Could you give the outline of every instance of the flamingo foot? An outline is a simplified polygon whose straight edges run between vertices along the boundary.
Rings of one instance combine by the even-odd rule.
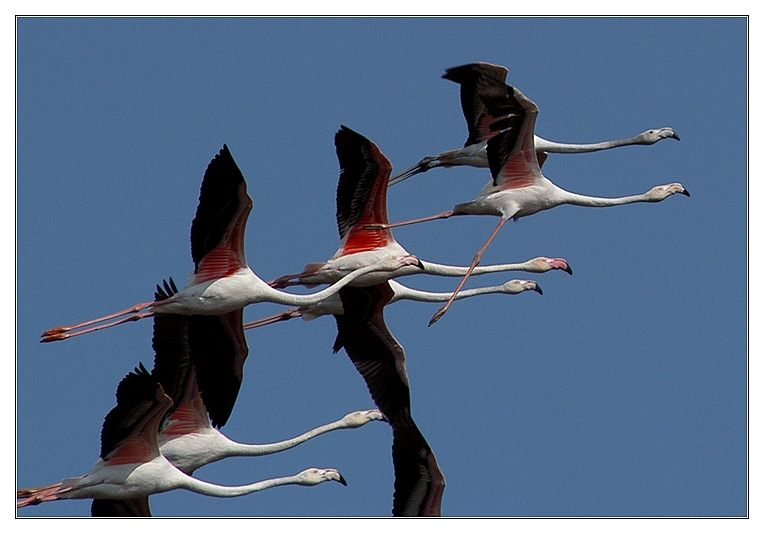
[[[447,310],[447,306],[444,306],[439,309],[431,318],[428,324],[428,327],[432,326],[435,323],[445,314]]]

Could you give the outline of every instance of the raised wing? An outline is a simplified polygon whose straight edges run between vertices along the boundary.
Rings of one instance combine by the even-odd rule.
[[[508,112],[506,121],[507,127],[487,142],[487,152],[490,171],[492,175],[494,185],[506,189],[511,189],[529,186],[535,183],[542,178],[534,143],[534,134],[536,118],[539,110],[535,103],[529,99],[516,88],[506,85],[506,96],[502,105]]]
[[[194,282],[198,283],[230,274],[247,265],[244,248],[244,237],[247,220],[252,207],[252,201],[247,192],[246,183],[227,146],[224,146],[208,165],[202,182],[198,207],[191,228],[191,247],[195,270]]]
[[[337,221],[340,237],[343,241],[343,255],[372,249],[384,246],[392,240],[392,232],[388,229],[366,229],[364,225],[388,223],[387,206],[387,191],[392,165],[375,144],[365,137],[343,125],[335,136],[335,145],[340,167],[340,175],[337,190]]]
[[[468,129],[468,136],[465,146],[475,144],[486,141],[495,135],[506,126],[506,111],[501,104],[506,92],[504,88],[508,69],[502,66],[486,63],[473,63],[447,69],[442,77],[460,85],[460,100],[462,109]]]
[[[135,463],[147,462],[159,455],[158,434],[160,422],[167,411],[172,405],[172,401],[164,392],[161,385],[152,377],[141,363],[134,371],[125,376],[119,384],[116,392],[117,404],[106,416],[102,428],[100,458],[112,464]]]

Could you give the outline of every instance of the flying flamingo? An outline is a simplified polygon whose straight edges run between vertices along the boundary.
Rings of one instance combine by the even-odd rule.
[[[500,217],[500,221],[487,240],[475,255],[469,268],[451,297],[432,317],[429,324],[434,324],[448,309],[481,259],[483,254],[508,220],[523,217],[564,204],[592,207],[604,207],[641,202],[659,202],[676,193],[691,196],[680,182],[656,186],[644,194],[613,198],[594,197],[569,192],[554,184],[541,173],[537,158],[533,134],[538,108],[535,103],[514,87],[505,85],[506,96],[505,101],[512,115],[512,127],[491,138],[488,142],[487,150],[492,178],[473,201],[456,205],[453,209],[435,215],[392,224],[371,224],[367,228],[371,230],[385,229],[459,215],[492,215]]]
[[[121,381],[116,391],[117,405],[106,416],[102,429],[100,458],[90,473],[43,487],[17,490],[17,508],[62,499],[84,499],[129,500],[125,507],[137,512],[148,512],[148,504],[143,508],[143,499],[149,495],[177,489],[184,489],[204,495],[220,497],[236,497],[287,484],[311,486],[330,481],[336,481],[346,485],[344,477],[335,469],[310,468],[292,476],[281,477],[241,486],[220,486],[191,477],[172,465],[160,452],[158,440],[159,426],[165,414],[173,405],[173,401],[165,393],[162,387],[141,364]],[[94,512],[112,509],[108,502]]]
[[[290,449],[324,433],[345,428],[357,428],[371,421],[385,419],[378,410],[355,411],[341,419],[315,428],[291,439],[269,444],[251,444],[234,442],[218,430],[227,422],[239,391],[248,350],[242,327],[242,310],[235,310],[221,316],[189,316],[170,314],[157,314],[154,318],[153,346],[155,353],[153,376],[174,401],[161,426],[158,439],[160,453],[185,474],[192,475],[195,469],[231,456],[262,456]],[[148,496],[128,501],[120,500],[95,499],[90,512],[95,516],[123,516],[150,515]],[[164,289],[157,286],[155,300],[165,300],[178,291],[171,279],[164,282]]]
[[[312,320],[324,315],[343,315],[344,311],[340,295],[336,294],[315,305],[291,308],[281,313],[243,324],[244,330],[256,328],[279,322],[301,317],[305,320]],[[461,299],[479,295],[499,293],[514,295],[530,290],[543,294],[541,287],[536,281],[514,279],[497,286],[491,286],[462,290],[456,298]],[[446,302],[451,296],[452,292],[429,292],[408,287],[394,280],[389,280],[388,284],[393,293],[387,305],[402,300],[408,300],[422,302]]]
[[[207,167],[202,184],[199,203],[191,229],[191,245],[195,271],[189,287],[165,300],[140,303],[112,314],[73,325],[57,327],[43,332],[41,342],[57,341],[152,316],[157,313],[168,313],[194,315],[219,315],[259,302],[272,302],[290,305],[308,305],[321,301],[358,277],[376,271],[392,271],[404,267],[416,270],[420,262],[409,254],[389,255],[379,261],[370,262],[327,289],[308,295],[295,295],[273,289],[256,275],[247,264],[244,251],[244,238],[246,222],[253,203],[247,192],[246,183],[228,148],[225,144]],[[106,322],[124,316],[128,316],[116,321]]]
[[[364,287],[346,287],[339,291],[344,314],[335,316],[338,332],[333,348],[334,352],[344,348],[357,370],[361,374],[374,401],[392,427],[393,437],[392,455],[395,476],[392,512],[394,516],[440,516],[442,495],[445,488],[445,479],[431,448],[419,430],[411,415],[410,388],[406,367],[405,351],[388,329],[384,317],[384,306],[392,300],[393,292],[388,281],[376,285]]]
[[[444,152],[436,156],[425,157],[416,164],[390,179],[391,186],[415,175],[437,167],[447,167],[464,165],[476,167],[489,167],[486,145],[487,140],[511,125],[514,119],[504,105],[505,85],[508,69],[500,65],[480,62],[447,69],[443,78],[460,84],[460,97],[462,110],[468,127],[468,137],[464,147]],[[546,140],[534,134],[534,140],[539,166],[543,165],[547,153],[581,153],[592,152],[630,145],[651,145],[663,139],[673,138],[679,141],[679,137],[671,127],[650,129],[630,138],[583,144],[562,143]]]
[[[391,231],[384,227],[388,224],[387,205],[387,188],[392,165],[375,144],[365,137],[345,126],[341,126],[335,137],[335,145],[341,170],[337,190],[337,221],[341,244],[334,256],[326,262],[308,264],[303,272],[283,276],[271,282],[272,287],[283,287],[300,284],[310,285],[335,282],[341,276],[389,256],[405,257],[408,253],[394,238]],[[372,285],[397,277],[421,273],[443,276],[464,276],[469,268],[420,261],[418,266],[407,266],[391,272],[378,272],[367,275],[353,282],[353,286]],[[523,270],[533,272],[546,272],[550,270],[561,270],[573,274],[565,259],[539,257],[525,262],[492,266],[478,269],[476,275],[507,270]],[[378,224],[381,228],[368,228]]]
[[[318,427],[291,439],[269,444],[250,444],[234,442],[219,431],[230,415],[242,381],[243,366],[248,350],[243,332],[241,309],[219,316],[188,316],[165,314],[155,316],[153,344],[155,352],[155,364],[153,373],[175,401],[168,415],[159,436],[160,451],[179,469],[189,475],[202,466],[232,456],[259,456],[271,454],[292,448],[324,433],[345,428],[357,428],[371,421],[384,419],[378,410],[355,411],[336,421]],[[165,300],[177,291],[165,282],[164,290],[157,285],[156,300]]]

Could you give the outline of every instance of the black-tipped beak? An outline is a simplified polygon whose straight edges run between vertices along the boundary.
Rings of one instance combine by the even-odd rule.
[[[348,485],[346,480],[341,473],[340,475],[339,473],[339,479],[336,481],[338,482],[344,486],[346,486]]]
[[[689,191],[685,189],[685,190],[680,193],[688,197],[691,197],[691,195]]]
[[[540,285],[539,286],[538,282],[533,290],[537,292],[542,295],[543,295],[543,291]]]
[[[573,275],[573,271],[569,264],[565,270],[564,268],[564,272],[565,272],[572,276]]]
[[[680,141],[680,139],[679,135],[675,132],[670,136],[669,137],[674,139],[678,141]]]
[[[417,265],[421,270],[425,270],[425,267],[421,260],[420,261],[417,257]]]

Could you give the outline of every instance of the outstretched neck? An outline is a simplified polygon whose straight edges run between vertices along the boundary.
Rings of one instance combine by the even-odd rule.
[[[467,273],[468,267],[464,266],[456,266],[433,263],[422,260],[421,262],[424,267],[424,273],[440,276],[463,276]],[[501,264],[482,266],[477,266],[471,274],[476,275],[517,270],[526,270],[527,263],[511,263],[507,264]]]
[[[536,136],[534,140],[536,150],[553,153],[585,153],[592,152],[630,145],[639,144],[639,139],[635,137],[605,141],[601,142],[581,144],[565,143],[550,141]]]
[[[451,296],[453,292],[430,292],[414,289],[391,281],[390,283],[394,290],[394,294],[390,302],[395,302],[399,300],[410,300],[422,302],[446,302]],[[456,296],[455,300],[486,294],[500,293],[503,289],[499,286],[489,286],[487,287],[469,289],[460,291]]]
[[[296,476],[289,476],[270,479],[246,485],[236,486],[223,486],[203,481],[184,474],[184,478],[178,487],[200,494],[209,496],[226,498],[247,495],[256,492],[279,486],[293,484],[297,484],[298,480]]]
[[[344,427],[340,421],[336,421],[315,428],[292,438],[278,442],[262,444],[248,444],[231,441],[228,447],[230,451],[229,456],[259,456],[272,454],[293,448],[322,434]]]
[[[563,203],[580,206],[591,207],[607,207],[642,202],[649,202],[651,201],[646,194],[631,195],[620,197],[600,197],[590,196],[569,192],[563,190]]]

